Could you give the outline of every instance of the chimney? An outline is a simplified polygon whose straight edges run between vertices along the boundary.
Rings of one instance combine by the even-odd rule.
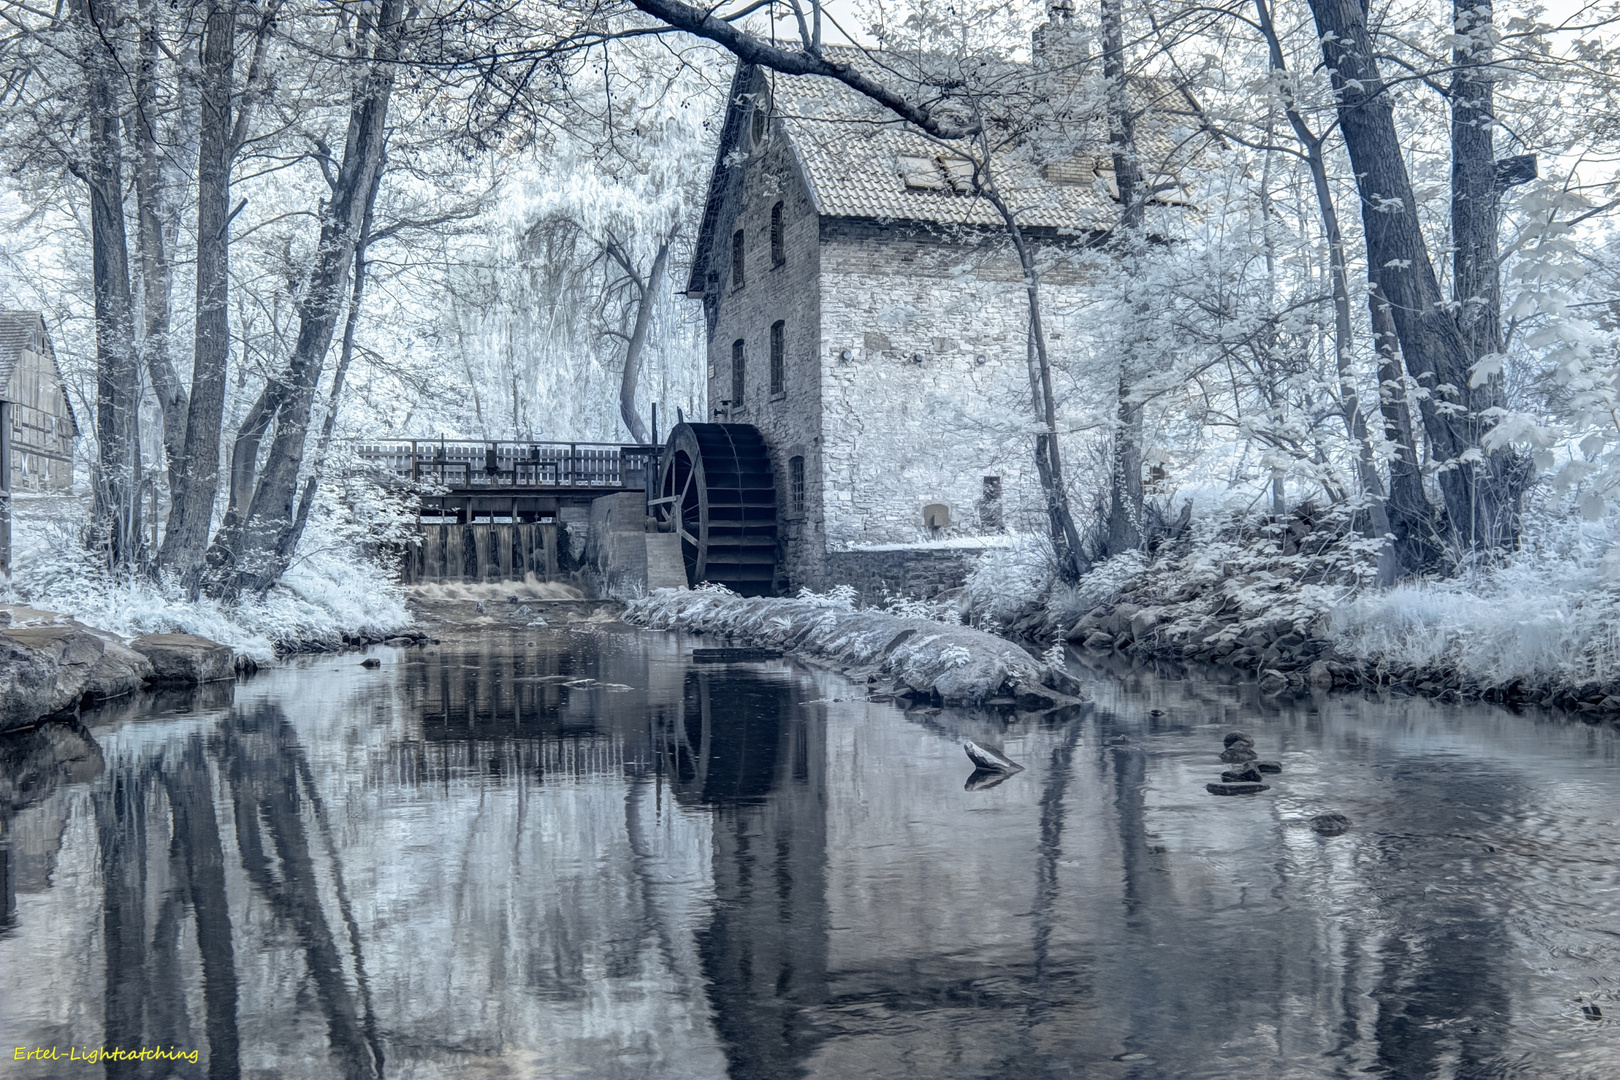
[[[1059,70],[1071,78],[1079,73],[1075,70],[1089,58],[1091,35],[1089,30],[1075,15],[1074,0],[1051,0],[1048,21],[1037,27],[1032,34],[1032,56],[1037,69]]]

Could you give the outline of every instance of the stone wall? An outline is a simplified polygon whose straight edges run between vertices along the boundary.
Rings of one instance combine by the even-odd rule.
[[[925,549],[833,551],[826,554],[826,583],[828,587],[847,584],[855,588],[863,605],[876,604],[889,597],[900,596],[917,599],[932,599],[944,592],[963,586],[976,560],[982,552],[977,549]]]
[[[911,543],[928,538],[921,509],[932,502],[948,505],[953,527],[971,533],[991,531],[979,514],[987,476],[1000,478],[1004,527],[1017,531],[1044,530],[1044,503],[1033,465],[1026,296],[1014,255],[1001,235],[942,236],[919,226],[829,220],[823,223],[821,261],[825,529],[829,550],[874,543]],[[1043,318],[1069,425],[1098,433],[1112,408],[1111,380],[1087,378],[1083,281],[1054,271],[1044,278]],[[1064,448],[1072,486],[1081,489],[1102,479],[1085,477],[1083,464],[1097,458],[1094,435],[1067,435]]]

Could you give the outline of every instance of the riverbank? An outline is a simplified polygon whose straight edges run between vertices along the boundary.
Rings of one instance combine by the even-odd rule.
[[[1086,691],[1059,664],[1042,662],[1008,640],[973,628],[879,611],[855,609],[851,595],[801,596],[797,598],[743,598],[720,587],[707,587],[690,590],[659,590],[629,604],[621,619],[634,626],[724,637],[731,644],[763,649],[780,649],[869,683],[873,697],[897,699],[922,698],[937,703],[1000,706],[1027,711],[1062,709],[1082,703]]]
[[[1620,582],[1613,575],[1607,540],[1585,536],[1576,526],[1527,536],[1524,549],[1504,564],[1472,575],[1420,580],[1381,590],[1373,586],[1364,542],[1336,527],[1298,519],[1249,532],[1210,526],[1147,556],[1136,553],[1104,561],[1072,589],[1053,585],[1034,543],[1011,555],[982,559],[958,601],[964,619],[1039,645],[1062,641],[1090,651],[1116,653],[1131,659],[1235,669],[1256,679],[1264,693],[1279,694],[1338,688],[1401,693],[1453,701],[1477,700],[1559,709],[1602,720],[1620,720]]]

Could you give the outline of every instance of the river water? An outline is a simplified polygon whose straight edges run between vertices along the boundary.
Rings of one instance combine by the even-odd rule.
[[[694,666],[690,639],[607,626],[487,632],[427,649],[380,649],[378,671],[347,655],[282,667],[235,686],[141,700],[0,742],[5,887],[0,1024],[8,1048],[57,1048],[58,1060],[5,1060],[0,1076],[756,1077],[1613,1076],[1620,1072],[1620,753],[1614,728],[1488,707],[1345,696],[1266,702],[1245,685],[1094,672],[1094,705],[1051,723],[874,703],[845,678],[783,662]],[[1223,733],[1238,727],[1285,769],[1261,796],[1212,797]],[[1028,770],[971,791],[963,737],[998,743]],[[100,1046],[197,1052],[162,1064],[72,1060]],[[1331,810],[1353,820],[1345,836],[1321,838],[1307,822]]]

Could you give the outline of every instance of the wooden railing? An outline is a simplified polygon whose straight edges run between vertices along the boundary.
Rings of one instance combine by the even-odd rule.
[[[351,445],[362,460],[405,479],[435,481],[448,488],[593,488],[644,491],[649,466],[657,458],[658,446],[570,442],[524,442],[396,439],[392,440],[354,440]]]

